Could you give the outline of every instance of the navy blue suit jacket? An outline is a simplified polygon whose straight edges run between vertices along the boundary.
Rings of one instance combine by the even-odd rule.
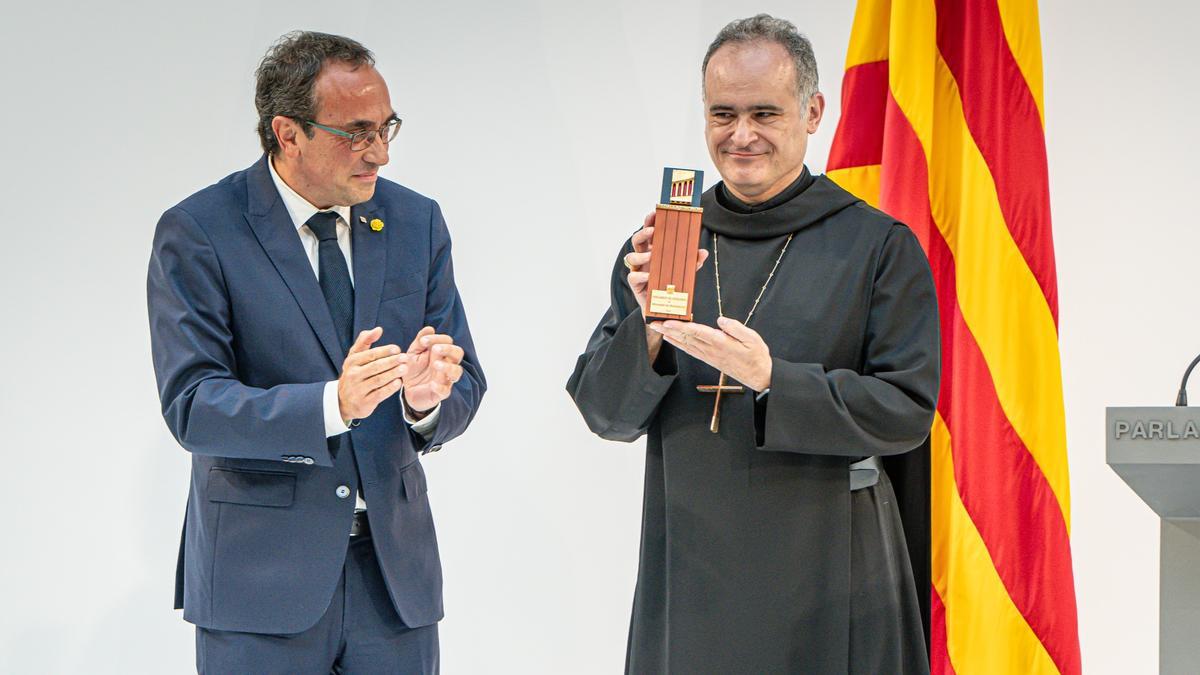
[[[361,489],[366,500],[374,543],[392,601],[404,622],[412,627],[434,623],[443,616],[441,567],[420,456],[462,433],[476,412],[486,387],[453,278],[449,235],[437,202],[381,178],[372,200],[351,209],[355,301],[354,334],[378,325],[384,329],[380,344],[408,345],[423,325],[431,325],[464,349],[463,376],[443,403],[435,434],[428,441],[408,428],[398,395],[385,401],[353,431],[326,439],[322,403],[324,384],[338,377],[344,358],[327,305],[295,227],[273,183],[264,157],[250,168],[231,175],[166,211],[158,222],[148,274],[148,301],[153,359],[164,417],[177,441],[192,454],[191,482],[177,580],[176,604],[189,622],[206,628],[263,633],[297,633],[313,625],[327,608],[342,570],[354,506],[353,490]],[[361,218],[383,220],[383,230],[375,232]],[[337,495],[340,485],[350,488],[350,497]]]

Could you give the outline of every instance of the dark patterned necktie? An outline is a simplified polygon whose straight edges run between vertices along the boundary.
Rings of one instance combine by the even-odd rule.
[[[317,212],[306,223],[316,236],[319,242],[318,253],[319,284],[328,306],[343,352],[347,352],[352,343],[353,322],[354,292],[345,258],[338,244],[336,226],[338,215],[334,212]]]

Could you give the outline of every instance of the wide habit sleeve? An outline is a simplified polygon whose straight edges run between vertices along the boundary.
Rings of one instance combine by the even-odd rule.
[[[905,226],[895,225],[889,230],[877,260],[869,308],[861,373],[848,369],[827,369],[819,363],[797,363],[774,358],[769,394],[757,405],[766,407],[756,415],[756,444],[760,450],[848,456],[887,455],[906,452],[921,444],[930,432],[940,381],[940,349],[937,299],[928,263],[914,235]]]
[[[610,281],[611,304],[591,336],[585,352],[578,359],[566,387],[590,429],[604,439],[632,442],[646,432],[661,401],[676,378],[677,366],[674,348],[664,342],[654,364],[649,359],[644,318],[626,279],[626,269],[622,261],[625,254],[632,251],[632,244],[627,241],[615,263]]]

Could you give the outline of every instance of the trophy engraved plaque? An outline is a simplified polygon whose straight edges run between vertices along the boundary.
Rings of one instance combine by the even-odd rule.
[[[672,319],[691,322],[702,213],[700,202],[704,171],[666,167],[664,171],[660,202],[657,206],[652,244],[648,286],[649,300],[645,319],[649,321]]]

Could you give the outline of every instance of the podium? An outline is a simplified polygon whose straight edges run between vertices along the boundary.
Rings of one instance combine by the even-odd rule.
[[[1106,413],[1106,462],[1160,517],[1160,674],[1196,673],[1200,663],[1200,408],[1180,407],[1108,407]]]

